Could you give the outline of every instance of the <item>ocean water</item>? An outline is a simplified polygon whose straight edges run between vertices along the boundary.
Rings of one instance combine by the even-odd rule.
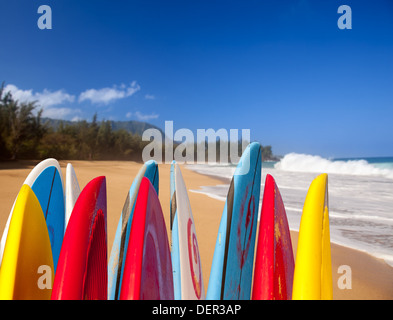
[[[262,162],[262,175],[261,198],[262,198],[266,174],[271,174],[275,179],[281,193],[286,210],[290,229],[298,231],[304,202],[309,187],[313,179],[319,174],[328,173],[329,210],[331,241],[348,247],[367,252],[375,257],[382,258],[393,267],[393,157],[337,159],[327,159],[317,156],[292,153],[282,158],[280,162]],[[201,173],[220,177],[228,180],[228,182],[215,186],[205,186],[198,190],[191,190],[191,192],[199,192],[222,201],[226,200],[230,180],[235,169],[234,165],[219,165],[188,165],[190,169]]]

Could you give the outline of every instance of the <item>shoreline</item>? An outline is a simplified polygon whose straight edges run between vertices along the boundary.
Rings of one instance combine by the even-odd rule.
[[[338,300],[393,300],[393,266],[388,263],[383,259],[372,254],[366,251],[343,244],[331,241],[332,268],[333,278],[333,299]],[[343,281],[346,272],[339,270],[340,265],[344,271],[346,266],[349,266],[352,277],[352,289],[340,289],[338,286],[338,280]],[[294,258],[296,259],[297,240],[299,231],[295,229],[290,229],[293,248]],[[216,201],[220,202],[224,205],[223,201],[196,190],[195,192]],[[194,171],[195,173],[204,176],[215,179],[216,176],[202,173]],[[222,178],[220,182],[230,183],[230,179]],[[380,290],[374,288],[374,283],[378,283]],[[353,292],[353,290],[359,291],[355,294]]]
[[[381,299],[393,300],[393,268],[383,260],[361,251],[331,242],[333,281],[333,298],[350,300],[363,299]],[[182,174],[185,181],[192,210],[198,239],[198,245],[201,257],[202,270],[205,292],[207,291],[210,271],[218,229],[225,203],[221,200],[211,198],[205,194],[190,192],[190,190],[199,190],[203,186],[213,186],[224,183],[229,184],[231,180],[227,181],[191,170],[185,165],[181,165]],[[108,207],[107,220],[107,232],[108,254],[109,258],[117,225],[126,196],[134,178],[143,164],[135,162],[119,161],[59,161],[64,179],[67,162],[73,163],[81,189],[92,179],[103,174],[106,178],[107,188],[107,203]],[[0,209],[0,227],[3,232],[9,212],[23,182],[32,169],[39,161],[21,162],[19,168],[14,162],[11,166],[0,162],[0,180],[4,183],[0,184],[0,198],[2,205]],[[170,236],[169,226],[170,180],[170,164],[159,164],[159,197],[167,227],[168,236]],[[338,289],[339,278],[343,275],[338,272],[339,266],[351,266],[352,289]],[[297,231],[291,231],[294,254],[296,257]]]
[[[393,260],[392,263],[387,262],[384,258],[380,257],[376,254],[371,253],[364,249],[355,246],[351,246],[351,245],[346,243],[331,239],[331,243],[333,243],[336,245],[361,252],[369,255],[376,259],[378,259],[386,263],[389,267],[393,268]],[[190,169],[186,167],[187,170],[190,170],[202,175],[204,175],[211,178],[220,180],[224,184],[230,184],[231,179],[223,177],[222,177],[212,174],[201,173],[192,169]],[[191,192],[199,193],[211,198],[226,202],[224,201],[226,200],[219,200],[220,196],[210,195],[212,194],[207,194],[206,192],[197,190],[192,190]],[[292,231],[299,233],[299,230],[295,228],[290,228],[291,233]],[[261,187],[261,194],[263,193],[263,189]],[[299,224],[300,226],[300,222],[299,220]]]

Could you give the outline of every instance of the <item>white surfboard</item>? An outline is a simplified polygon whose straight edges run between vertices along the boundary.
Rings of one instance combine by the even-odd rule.
[[[61,186],[63,186],[63,179],[61,171],[60,166],[57,160],[52,158],[50,158],[42,161],[34,167],[25,180],[23,184],[30,186],[32,188],[38,177],[49,167],[55,167],[58,173],[60,180]],[[14,203],[12,207],[5,226],[1,240],[0,245],[0,265],[3,258],[4,249],[6,241],[8,234],[9,227],[16,199],[15,199]],[[64,192],[63,194],[63,202],[64,200]]]
[[[171,213],[173,215],[172,234],[172,260],[174,281],[175,299],[188,300],[196,300],[205,299],[205,292],[202,274],[201,262],[198,245],[195,226],[186,187],[180,169],[179,165],[173,161],[171,171],[171,185],[173,185],[176,199],[172,198]]]
[[[65,196],[66,203],[65,204],[65,227],[67,227],[71,214],[77,199],[78,199],[80,192],[80,188],[76,175],[74,168],[71,163],[67,163],[66,173]]]

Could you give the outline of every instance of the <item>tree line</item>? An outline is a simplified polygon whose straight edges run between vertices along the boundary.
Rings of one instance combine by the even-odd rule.
[[[141,162],[143,150],[151,141],[143,141],[141,135],[132,133],[124,129],[113,130],[111,121],[97,121],[97,115],[94,115],[91,122],[84,120],[73,122],[60,122],[56,129],[50,126],[42,118],[43,109],[39,109],[37,102],[20,102],[14,99],[11,92],[5,92],[3,83],[0,88],[0,160],[34,159],[39,160],[49,158],[55,158],[59,160],[128,160]],[[262,160],[274,159],[271,146],[262,147]],[[217,141],[217,152],[219,152],[220,141]],[[239,141],[240,155],[241,153],[241,142]]]
[[[141,136],[122,129],[113,131],[110,121],[97,122],[97,115],[95,115],[90,123],[84,120],[71,123],[61,123],[56,130],[51,127],[47,123],[42,121],[42,109],[38,109],[37,102],[20,102],[14,99],[11,92],[5,92],[3,83],[0,88],[0,160],[33,159],[43,159],[51,157],[58,159],[81,160],[126,160],[141,161],[142,150],[148,142],[142,141]]]

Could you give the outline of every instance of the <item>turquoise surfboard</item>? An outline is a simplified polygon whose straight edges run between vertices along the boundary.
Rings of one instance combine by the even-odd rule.
[[[227,197],[218,232],[210,275],[206,299],[213,300],[246,300],[250,299],[251,291],[255,241],[259,203],[261,179],[261,147],[259,143],[254,142],[249,145],[244,152],[238,164],[231,182]]]
[[[118,224],[108,264],[108,300],[118,300],[120,296],[123,271],[124,271],[124,266],[131,227],[133,219],[133,214],[138,193],[140,184],[144,176],[149,179],[158,195],[159,178],[157,162],[150,160],[143,165],[134,180],[128,192]]]

